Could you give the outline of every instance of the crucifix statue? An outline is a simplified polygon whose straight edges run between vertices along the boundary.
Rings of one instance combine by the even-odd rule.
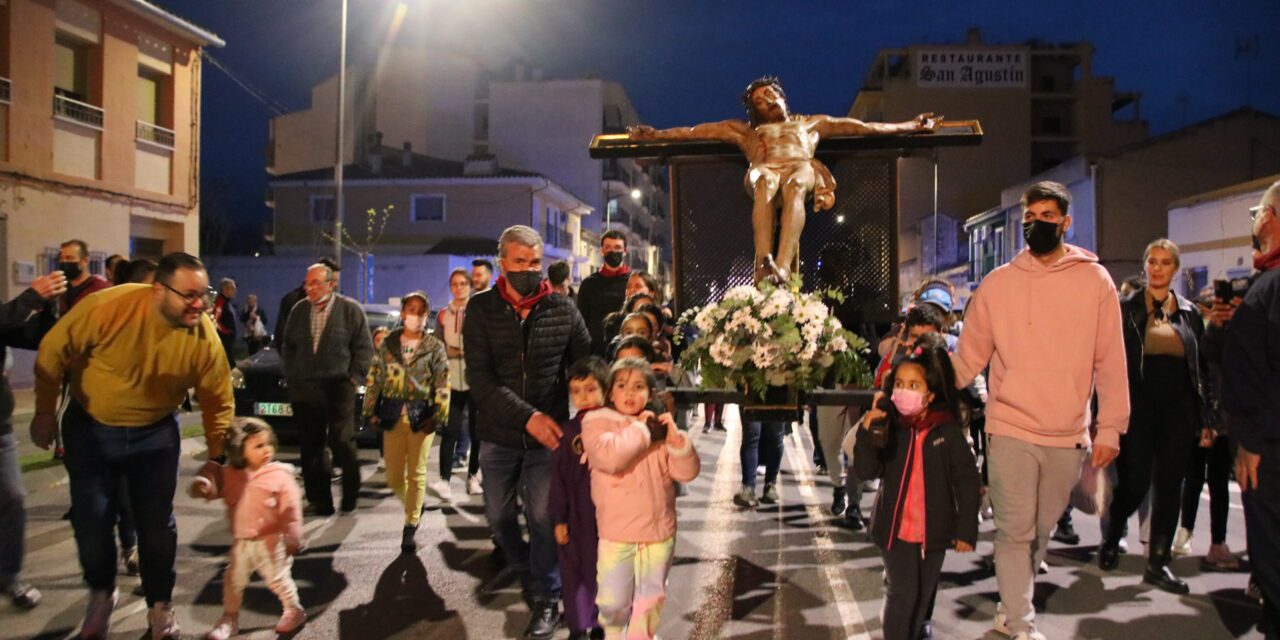
[[[835,180],[826,166],[814,157],[819,140],[829,136],[859,136],[904,134],[935,131],[942,120],[941,116],[926,112],[909,121],[898,123],[868,123],[856,119],[821,115],[797,115],[789,113],[784,92],[777,78],[763,77],[752,82],[742,95],[749,121],[733,120],[660,130],[644,125],[629,127],[630,140],[713,140],[736,145],[750,162],[744,185],[753,200],[752,223],[754,238],[755,263],[754,279],[758,283],[766,278],[782,285],[799,266],[799,239],[805,223],[805,201],[812,194],[815,212],[828,209],[834,205]],[[774,223],[779,227],[775,254]],[[775,220],[774,210],[780,210],[780,218]]]

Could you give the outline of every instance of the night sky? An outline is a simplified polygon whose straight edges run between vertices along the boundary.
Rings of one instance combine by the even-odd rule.
[[[766,74],[781,76],[793,111],[844,115],[878,49],[963,42],[968,26],[980,27],[984,43],[1015,44],[1036,38],[1052,42],[1091,41],[1095,46],[1094,73],[1115,76],[1117,90],[1143,92],[1142,114],[1156,135],[1247,104],[1280,115],[1280,48],[1273,35],[1280,27],[1280,2],[1272,0],[1137,2],[842,2],[666,0],[405,0],[409,16],[399,36],[408,43],[468,51],[496,68],[515,58],[544,69],[544,78],[594,76],[622,82],[644,120],[659,127],[742,116],[737,96],[750,79]],[[228,46],[211,52],[241,78],[289,111],[307,107],[310,87],[337,71],[339,0],[151,0],[157,4],[220,35]],[[228,251],[247,251],[270,212],[262,203],[267,177],[263,168],[270,110],[211,65],[204,66],[203,186],[206,206],[226,211],[238,226]],[[354,63],[371,59],[384,44],[395,0],[350,0],[349,59]],[[1255,57],[1237,54],[1238,40],[1256,41]]]

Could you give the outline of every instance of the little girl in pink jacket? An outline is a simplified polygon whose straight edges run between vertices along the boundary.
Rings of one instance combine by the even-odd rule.
[[[291,576],[292,557],[302,548],[300,491],[290,465],[272,461],[276,440],[270,425],[256,418],[237,418],[232,424],[227,435],[228,464],[212,474],[196,477],[189,490],[190,495],[210,500],[221,497],[226,505],[234,540],[223,586],[224,615],[207,635],[207,640],[226,640],[238,633],[238,617],[244,589],[253,572],[259,573],[284,606],[284,612],[275,628],[276,633],[285,634],[295,631],[305,623],[306,616],[300,604],[296,586]]]
[[[639,359],[623,359],[613,365],[609,385],[609,408],[595,410],[583,419],[583,443],[591,470],[591,496],[596,506],[599,536],[597,606],[606,638],[655,638],[665,598],[666,581],[673,559],[676,528],[675,482],[691,482],[700,472],[700,460],[689,438],[677,429],[671,414],[658,415],[654,427],[648,423],[655,416],[647,407],[657,382],[648,363]]]

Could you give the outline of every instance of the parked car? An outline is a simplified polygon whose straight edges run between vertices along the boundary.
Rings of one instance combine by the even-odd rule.
[[[267,421],[282,438],[295,440],[298,429],[288,397],[287,382],[284,378],[279,350],[268,347],[237,363],[231,374],[237,416],[254,416]],[[399,308],[390,305],[362,304],[366,314],[370,331],[383,327],[394,328],[399,325]],[[357,441],[364,445],[374,445],[377,441],[377,432],[366,426],[360,418],[360,410],[364,399],[365,385],[361,384],[357,387],[354,399],[355,407]]]

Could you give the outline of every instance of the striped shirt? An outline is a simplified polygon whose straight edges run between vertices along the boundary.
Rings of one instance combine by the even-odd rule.
[[[313,346],[313,353],[318,353],[319,345],[323,332],[333,308],[333,294],[330,294],[327,300],[320,304],[315,304],[311,305],[310,322]]]

